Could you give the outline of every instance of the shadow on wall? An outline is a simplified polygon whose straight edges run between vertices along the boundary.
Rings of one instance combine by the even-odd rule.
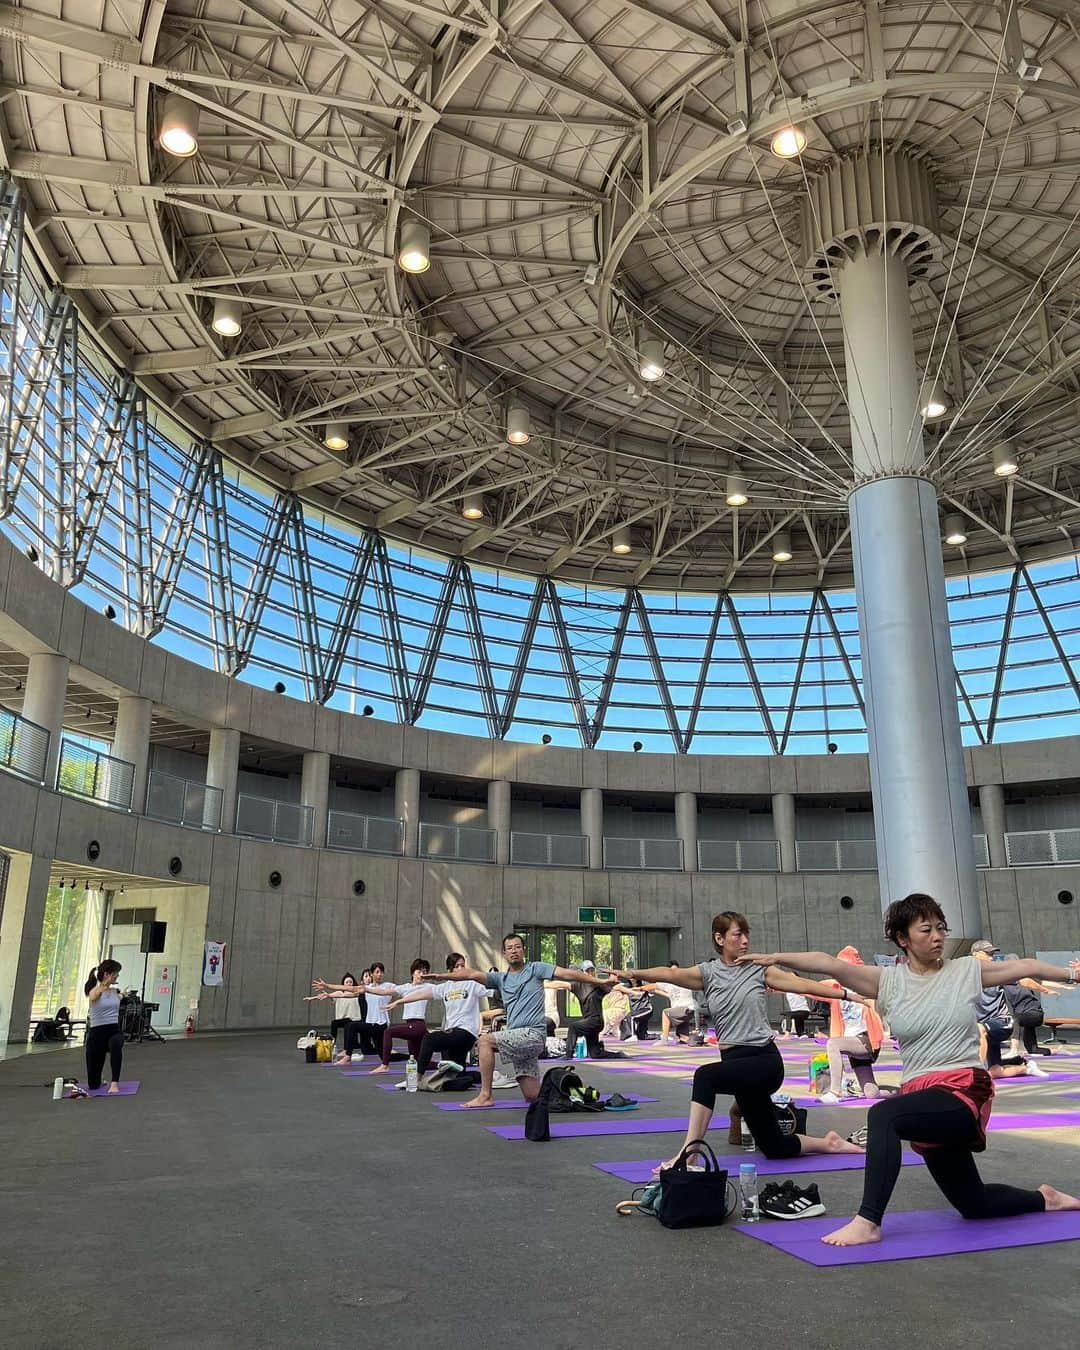
[[[447,943],[446,951],[461,951],[477,969],[486,969],[496,964],[495,946],[489,925],[475,909],[470,908],[467,913],[461,897],[461,884],[453,880],[445,880],[442,885],[437,907],[436,928],[434,932],[426,922],[425,928],[437,944],[439,936]]]

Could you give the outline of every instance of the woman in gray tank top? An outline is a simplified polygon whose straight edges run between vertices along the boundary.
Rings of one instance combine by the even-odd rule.
[[[87,1028],[85,1047],[87,1083],[90,1090],[100,1089],[106,1056],[110,1061],[110,1082],[108,1093],[113,1096],[119,1092],[124,1040],[120,1025],[120,993],[115,984],[122,967],[117,961],[109,959],[104,961],[90,973],[84,988],[88,1001]]]
[[[846,1141],[834,1130],[821,1137],[781,1133],[771,1096],[783,1085],[784,1065],[767,1018],[766,991],[803,993],[819,999],[838,996],[812,981],[802,979],[774,966],[765,970],[738,962],[749,951],[749,922],[743,914],[729,910],[714,917],[711,936],[718,956],[697,966],[682,968],[662,967],[618,972],[623,975],[651,982],[661,980],[687,989],[704,992],[716,1032],[720,1061],[699,1066],[694,1075],[686,1144],[706,1136],[719,1092],[733,1095],[758,1148],[768,1159],[791,1158],[802,1153],[862,1153],[862,1149]],[[662,1164],[660,1170],[671,1165],[674,1158]]]
[[[840,1247],[881,1241],[883,1216],[900,1173],[903,1140],[910,1141],[943,1194],[965,1219],[1000,1218],[1047,1210],[1080,1210],[1080,1200],[1044,1184],[1035,1191],[982,1182],[973,1155],[984,1150],[994,1092],[993,1081],[981,1062],[977,1010],[983,991],[1027,978],[1060,980],[1077,984],[1078,969],[1066,970],[1038,960],[991,962],[970,957],[948,960],[944,955],[948,931],[944,913],[933,897],[917,893],[891,904],[884,918],[885,936],[907,957],[905,963],[887,967],[849,965],[821,952],[743,956],[744,965],[771,970],[777,964],[832,977],[875,1002],[899,1043],[903,1069],[900,1094],[872,1107],[867,1114],[867,1141],[863,1199],[857,1217],[821,1240]]]

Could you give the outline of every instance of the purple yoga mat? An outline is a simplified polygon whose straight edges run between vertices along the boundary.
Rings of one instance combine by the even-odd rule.
[[[736,1230],[817,1267],[845,1266],[1002,1249],[1080,1239],[1080,1212],[1032,1214],[1003,1219],[967,1221],[951,1211],[916,1211],[885,1216],[881,1243],[845,1248],[829,1246],[819,1239],[843,1225],[844,1219],[826,1218],[802,1220],[794,1224],[762,1222],[736,1225]]]
[[[528,1104],[523,1101],[495,1101],[489,1106],[469,1108],[470,1111],[481,1110],[506,1109],[525,1109]],[[630,1093],[622,1094],[629,1100],[642,1104],[650,1104],[655,1103],[657,1099]],[[438,1109],[445,1111],[461,1111],[466,1109],[463,1102],[452,1102],[450,1103],[438,1103]],[[605,1119],[610,1118],[606,1114]],[[618,1114],[614,1112],[610,1115]]]
[[[811,1173],[844,1170],[861,1170],[864,1164],[864,1155],[843,1154],[835,1155],[802,1155],[794,1158],[770,1160],[759,1155],[743,1152],[735,1155],[718,1156],[718,1163],[732,1174],[737,1174],[740,1164],[750,1161],[754,1162],[759,1176],[800,1173]],[[593,1164],[595,1168],[630,1183],[639,1184],[655,1179],[653,1173],[661,1160],[650,1160]],[[917,1165],[922,1161],[916,1153],[905,1150],[901,1158],[904,1165]]]
[[[993,1114],[988,1127],[990,1131],[1071,1127],[1080,1126],[1080,1110],[1073,1112],[1048,1112],[1019,1114],[997,1113]],[[876,1102],[865,1099],[852,1099],[841,1104],[872,1107]],[[803,1099],[795,1099],[797,1104],[803,1104],[812,1107],[821,1105],[819,1099],[811,1097]]]
[[[1026,1075],[1018,1077],[995,1079],[995,1089],[999,1091],[1003,1087],[1019,1084],[1031,1085],[1040,1083],[1080,1081],[1080,1072],[1049,1072],[1043,1077],[1030,1076]]]
[[[129,1081],[120,1081],[119,1090],[116,1094],[109,1094],[107,1085],[103,1085],[100,1089],[89,1090],[84,1082],[80,1084],[92,1097],[121,1096],[134,1096],[139,1090],[140,1083],[138,1079]]]
[[[587,1137],[617,1135],[671,1133],[685,1132],[689,1120],[685,1117],[675,1117],[644,1119],[614,1119],[606,1117],[555,1123],[550,1126],[552,1137]],[[484,1127],[490,1132],[508,1140],[524,1139],[524,1125]],[[728,1125],[727,1116],[714,1116],[709,1130],[726,1129]]]

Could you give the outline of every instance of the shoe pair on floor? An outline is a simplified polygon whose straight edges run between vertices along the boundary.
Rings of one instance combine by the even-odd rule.
[[[822,1201],[816,1183],[802,1190],[790,1179],[780,1183],[768,1183],[759,1194],[759,1211],[766,1217],[782,1220],[796,1220],[823,1216],[827,1211]]]

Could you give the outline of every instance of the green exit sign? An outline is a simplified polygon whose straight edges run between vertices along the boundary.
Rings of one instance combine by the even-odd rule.
[[[614,907],[599,908],[589,907],[581,907],[578,912],[580,924],[611,925],[616,925],[616,911]]]

